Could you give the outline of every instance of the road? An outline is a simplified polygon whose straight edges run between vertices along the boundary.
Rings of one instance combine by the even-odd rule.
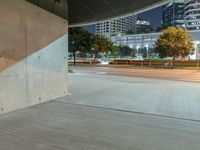
[[[200,70],[192,69],[164,69],[142,68],[124,67],[76,67],[76,71],[79,72],[79,71],[87,73],[100,74],[115,75],[122,76],[126,76],[148,78],[158,79],[171,80],[183,81],[194,82],[200,82]]]

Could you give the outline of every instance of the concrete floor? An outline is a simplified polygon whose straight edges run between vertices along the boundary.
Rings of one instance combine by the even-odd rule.
[[[199,84],[195,83],[150,79],[142,79],[130,77],[121,77],[80,73],[70,74],[70,82],[72,95],[66,98],[62,98],[54,101],[0,116],[0,150],[199,150],[200,146],[200,111],[198,110],[199,104]]]
[[[190,119],[200,121],[200,83],[191,82],[187,82],[168,80],[153,79],[145,78],[125,77],[102,74],[102,75],[89,74],[80,71],[70,77],[71,88],[70,86],[72,95],[67,100],[59,100],[59,101],[84,105],[86,105],[116,109],[134,112],[153,114],[158,115],[179,118],[186,119]]]

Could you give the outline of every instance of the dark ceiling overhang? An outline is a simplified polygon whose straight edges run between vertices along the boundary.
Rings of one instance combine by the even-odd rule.
[[[169,1],[167,0],[28,0],[28,1],[37,5],[57,15],[66,19],[68,19],[70,27],[71,26],[78,26],[86,24],[94,23],[100,21],[108,20],[108,19],[121,17],[126,16],[147,10],[151,8],[156,7],[165,3]]]

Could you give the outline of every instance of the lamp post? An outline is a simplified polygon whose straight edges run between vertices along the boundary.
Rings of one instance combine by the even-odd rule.
[[[95,57],[94,50],[95,52],[95,48],[93,47],[91,48],[93,60],[93,64],[96,63],[94,61]],[[91,63],[92,61],[90,61],[90,65]]]
[[[74,61],[74,65],[76,65],[76,54],[75,43],[76,42],[72,41],[73,49],[73,55]]]
[[[147,58],[148,60],[149,58],[149,46],[147,44],[146,46]]]
[[[94,59],[94,52],[95,50],[93,46],[91,49],[93,56]]]
[[[133,45],[131,43],[129,46],[131,49],[131,57],[133,57],[133,51],[132,48],[133,50]]]
[[[137,53],[137,58],[139,54],[139,50],[140,46],[138,46],[136,47]]]

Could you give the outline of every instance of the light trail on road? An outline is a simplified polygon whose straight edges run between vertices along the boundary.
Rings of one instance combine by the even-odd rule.
[[[82,72],[92,74],[105,75],[103,74],[111,75],[124,76],[128,76],[144,78],[151,78],[156,79],[171,80],[180,81],[191,82],[195,82],[200,83],[200,70],[190,69],[156,69],[150,68],[152,69],[140,68],[129,68],[111,67],[76,67],[77,72]]]

